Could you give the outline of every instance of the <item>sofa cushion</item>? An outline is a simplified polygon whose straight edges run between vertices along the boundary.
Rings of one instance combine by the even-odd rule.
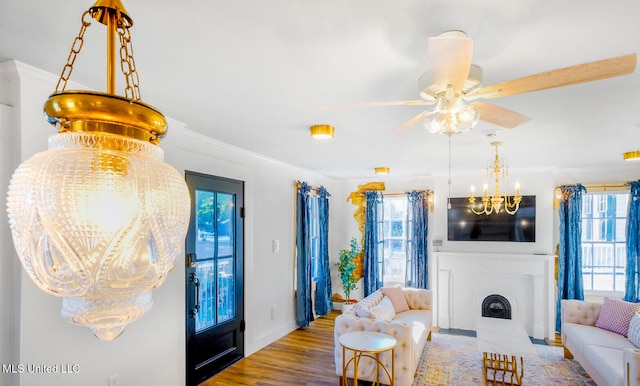
[[[626,336],[628,332],[630,322],[634,314],[640,310],[640,303],[632,303],[617,299],[605,298],[596,323],[596,327],[615,332],[621,335]]]
[[[640,313],[636,312],[633,316],[631,320],[629,325],[628,336],[628,340],[632,343],[637,347],[640,347]]]
[[[393,287],[383,287],[380,289],[382,293],[390,299],[394,307],[395,312],[398,313],[406,311],[410,309],[406,300],[403,289],[399,286],[395,286]]]
[[[569,323],[564,323],[562,327],[562,332],[567,338],[566,346],[573,352],[584,353],[585,345],[591,345],[615,348],[618,349],[635,347],[628,339],[621,335],[610,331],[591,326]]]
[[[618,349],[587,344],[584,349],[584,357],[600,375],[604,379],[612,385],[622,385],[623,371],[623,350]]]
[[[385,296],[380,303],[370,309],[371,317],[373,319],[381,319],[386,321],[390,321],[394,318],[396,314],[392,303],[390,299]]]

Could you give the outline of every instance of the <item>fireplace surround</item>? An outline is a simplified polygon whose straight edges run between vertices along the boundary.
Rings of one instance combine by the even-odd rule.
[[[543,339],[553,335],[555,328],[555,306],[554,255],[498,253],[445,252],[435,253],[436,269],[436,318],[439,328],[449,328],[475,330],[475,320],[483,315],[483,305],[491,309],[486,311],[520,321],[529,335],[538,339]]]

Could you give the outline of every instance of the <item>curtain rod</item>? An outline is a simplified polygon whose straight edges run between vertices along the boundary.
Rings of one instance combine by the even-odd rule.
[[[425,192],[427,193],[431,191],[430,189],[411,189],[413,190],[401,191],[382,191],[382,194],[385,196],[401,196],[405,195],[410,191]]]
[[[607,182],[605,183],[586,183],[582,184],[587,190],[596,191],[602,191],[629,190],[631,186],[624,182]],[[562,184],[558,186],[570,185],[574,185],[572,184]]]
[[[310,187],[310,191],[314,193],[318,194],[319,192],[320,187]],[[294,182],[294,186],[296,190],[300,188],[301,186],[301,185],[300,181],[296,180]]]

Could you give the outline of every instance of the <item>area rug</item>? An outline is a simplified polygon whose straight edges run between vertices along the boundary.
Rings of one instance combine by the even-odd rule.
[[[417,368],[413,386],[458,385],[481,385],[486,384],[482,370],[482,353],[476,350],[476,338],[465,336],[434,333],[430,342],[426,345]],[[595,382],[591,379],[578,362],[563,358],[563,348],[536,344],[535,348],[538,353],[538,357],[524,358],[524,370],[523,385],[555,386],[579,386],[583,385],[596,386]]]

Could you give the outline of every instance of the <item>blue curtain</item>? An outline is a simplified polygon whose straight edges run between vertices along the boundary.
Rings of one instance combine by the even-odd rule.
[[[326,315],[332,309],[332,305],[331,292],[332,294],[328,246],[329,207],[329,193],[322,185],[319,189],[318,207],[319,221],[319,253],[317,286],[315,296],[315,310],[317,315]]]
[[[561,299],[573,299],[584,300],[584,295],[582,273],[581,218],[582,196],[586,189],[580,184],[573,186],[562,186],[563,198],[560,204],[559,216],[560,220],[560,232],[558,266],[558,297],[556,307],[556,330],[561,332],[561,322],[560,318],[561,306]]]
[[[310,215],[309,204],[309,192],[311,188],[304,182],[298,184],[296,207],[296,247],[297,251],[296,258],[296,315],[297,325],[300,327],[306,327],[314,319],[311,307],[311,283],[312,279],[311,264],[311,244],[309,236],[310,234],[309,230],[310,226],[309,219]]]
[[[627,258],[625,295],[624,300],[635,303],[640,302],[640,180],[627,183],[631,186],[628,204],[628,209],[626,233],[626,242]]]
[[[376,191],[365,192],[366,198],[364,237],[364,297],[368,296],[382,286],[382,258],[380,234],[379,228],[382,224],[382,220],[383,208],[382,209],[383,198],[381,193]]]
[[[412,191],[407,193],[408,205],[407,215],[408,235],[410,240],[407,246],[407,259],[405,285],[410,287],[428,289],[428,199],[427,201],[428,192],[422,192]]]

